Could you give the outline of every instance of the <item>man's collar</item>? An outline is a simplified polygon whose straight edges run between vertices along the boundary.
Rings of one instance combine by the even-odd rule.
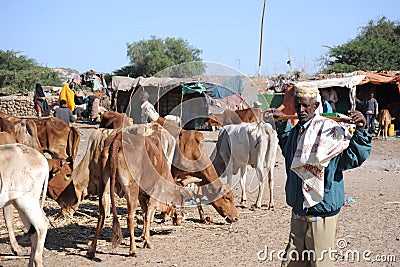
[[[299,121],[298,125],[300,125],[297,127],[300,127],[304,129],[305,129],[310,125],[312,121],[315,117],[315,113],[314,116],[309,120],[303,124],[302,125]]]

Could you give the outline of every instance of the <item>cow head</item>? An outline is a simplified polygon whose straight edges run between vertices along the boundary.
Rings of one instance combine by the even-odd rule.
[[[181,207],[176,207],[173,205],[167,205],[166,211],[163,214],[163,222],[169,221],[172,218],[173,225],[177,225],[177,226],[181,225],[184,215],[184,213]]]
[[[66,205],[60,197],[67,188],[70,187],[71,182],[72,168],[73,168],[71,159],[66,160],[52,159],[47,159],[49,164],[49,176],[48,191],[48,195],[53,199],[63,208]]]
[[[220,197],[215,199],[211,204],[217,211],[221,216],[225,218],[228,223],[230,223],[237,222],[239,218],[238,217],[238,212],[235,205],[234,196],[231,190],[229,185],[226,184],[221,186],[220,191],[219,193]]]

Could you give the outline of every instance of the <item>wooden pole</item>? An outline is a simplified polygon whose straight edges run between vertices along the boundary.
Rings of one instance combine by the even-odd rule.
[[[160,84],[158,83],[157,87],[158,87],[157,102],[157,111],[160,115],[160,101],[159,103],[160,97]]]
[[[258,75],[259,76],[261,76],[261,72],[262,54],[262,45],[263,35],[264,17],[266,5],[266,0],[264,0],[263,7],[262,16],[261,25],[260,40],[259,57]]]
[[[181,92],[181,96],[180,111],[180,127],[182,127],[182,121],[183,107],[183,96],[184,96],[183,92]]]

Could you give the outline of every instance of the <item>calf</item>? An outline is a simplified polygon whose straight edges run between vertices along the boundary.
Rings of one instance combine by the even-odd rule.
[[[388,110],[387,109],[383,109],[379,112],[378,117],[379,128],[377,136],[378,139],[380,135],[381,130],[382,132],[382,139],[387,139],[388,131],[390,125],[392,120],[396,119],[394,118],[392,118]]]
[[[114,196],[115,188],[117,184],[122,190],[116,190],[122,193],[127,200],[128,210],[128,227],[130,235],[130,245],[129,256],[136,256],[136,249],[134,232],[135,222],[134,215],[138,199],[142,208],[144,224],[143,229],[144,246],[152,249],[152,243],[150,237],[150,224],[153,219],[156,210],[167,210],[171,207],[172,203],[180,205],[182,204],[181,194],[187,194],[176,187],[168,167],[167,161],[157,136],[140,136],[140,135],[118,132],[117,134],[109,136],[103,149],[101,155],[100,163],[102,169],[99,184],[99,206],[100,214],[95,235],[87,253],[87,257],[94,258],[96,249],[97,241],[104,223],[105,215],[105,211],[103,194],[110,178],[110,186],[111,202],[113,217],[113,235],[112,242],[114,246],[119,244],[122,239],[122,235],[117,215]]]
[[[24,224],[31,234],[31,252],[29,262],[29,266],[43,266],[43,261],[42,256],[47,230],[47,225],[48,221],[42,209],[45,198],[49,174],[47,161],[44,156],[35,150],[22,144],[8,144],[6,145],[0,145],[0,154],[3,158],[0,162],[1,184],[0,201],[0,208],[4,208],[4,214],[7,227],[12,228],[12,217],[13,205],[17,208]],[[14,234],[10,235],[10,243],[15,242],[18,250],[18,246],[15,239]],[[42,192],[42,204],[38,203]],[[21,251],[15,251],[17,254]]]
[[[277,133],[275,132],[270,124],[260,121],[261,122],[243,123],[239,125],[228,125],[223,127],[219,134],[214,154],[214,159],[213,163],[219,176],[226,175],[229,185],[233,186],[232,177],[240,171],[240,182],[242,189],[241,203],[247,202],[246,189],[246,182],[247,164],[255,168],[258,179],[258,195],[255,205],[256,209],[261,207],[262,197],[265,185],[265,176],[268,175],[269,190],[270,194],[269,206],[270,210],[274,208],[273,191],[273,171],[278,143]],[[264,165],[267,169],[267,172],[264,171]]]

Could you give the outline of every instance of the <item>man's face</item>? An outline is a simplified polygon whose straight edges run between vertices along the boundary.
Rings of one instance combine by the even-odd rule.
[[[298,97],[296,96],[294,102],[295,100],[295,108],[298,115],[299,121],[299,122],[303,124],[309,120],[313,117],[316,109],[318,108],[319,104],[316,99],[317,98]]]

